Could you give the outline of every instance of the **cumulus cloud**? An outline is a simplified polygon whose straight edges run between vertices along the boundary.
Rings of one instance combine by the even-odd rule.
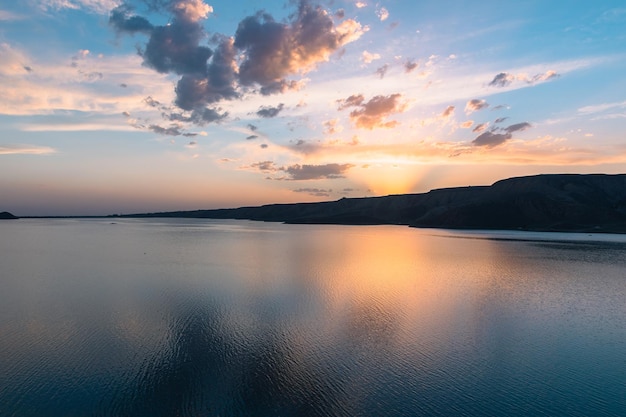
[[[167,12],[172,16],[166,25],[154,25],[144,17],[134,14],[133,8],[125,3],[114,8],[110,13],[109,24],[119,33],[143,33],[148,35],[147,43],[138,49],[144,65],[164,74],[174,73],[180,76],[175,89],[176,96],[175,104],[182,109],[202,114],[205,108],[215,111],[214,105],[222,100],[239,99],[247,87],[260,87],[259,92],[265,95],[297,89],[302,86],[302,81],[288,79],[290,75],[306,73],[346,44],[359,38],[365,30],[358,22],[348,19],[336,25],[331,15],[320,6],[311,6],[307,0],[301,0],[298,4],[298,9],[287,22],[277,22],[268,13],[260,12],[241,21],[234,36],[213,35],[209,40],[202,23],[214,9],[202,0],[155,0],[148,3],[151,7]],[[194,117],[196,121],[211,120],[204,117]],[[214,47],[206,46],[207,39]]]
[[[380,21],[384,21],[388,19],[389,15],[389,14],[388,10],[384,7],[381,7],[381,8],[377,10],[377,16],[379,17]]]
[[[275,21],[271,15],[260,12],[241,21],[236,31],[234,45],[245,55],[239,69],[239,81],[244,85],[261,85],[261,94],[271,94],[291,88],[294,84],[285,78],[289,75],[308,72],[320,62],[327,61],[331,54],[346,44],[359,38],[363,32],[361,25],[353,20],[347,20],[336,26],[328,12],[319,6],[313,7],[306,0],[301,0],[298,6],[298,10],[287,24]]]
[[[192,119],[197,123],[203,123],[215,118],[206,113],[204,107],[224,99],[231,99],[239,97],[234,85],[236,78],[235,51],[232,38],[218,37],[214,40],[218,45],[215,51],[201,44],[207,37],[201,22],[212,12],[212,7],[200,0],[164,0],[151,5],[165,10],[173,16],[167,25],[155,26],[142,16],[134,15],[132,7],[127,4],[122,4],[111,11],[109,23],[118,33],[133,33],[140,32],[148,34],[149,38],[145,46],[139,50],[144,65],[164,74],[173,73],[181,76],[176,87],[176,105],[182,109],[196,112]]]
[[[485,100],[481,99],[473,99],[468,101],[465,107],[465,111],[467,115],[473,112],[481,110],[488,107],[489,105]]]
[[[483,146],[489,148],[491,148],[502,144],[513,137],[513,133],[526,130],[530,128],[531,124],[527,122],[520,123],[514,124],[504,128],[493,128],[481,134],[472,141],[472,144],[476,146]]]
[[[259,117],[266,118],[271,118],[275,117],[282,111],[284,107],[284,103],[280,103],[279,105],[275,107],[269,106],[262,106],[256,113]]]
[[[371,63],[372,61],[377,60],[381,58],[380,54],[375,53],[371,53],[366,50],[362,52],[361,57],[361,61],[367,64]]]
[[[145,18],[137,15],[132,15],[133,9],[131,5],[126,4],[122,4],[111,11],[109,19],[109,24],[113,26],[118,31],[131,33],[140,32],[150,34],[155,27]]]
[[[350,113],[350,118],[357,128],[372,129],[381,127],[388,128],[395,127],[398,123],[396,120],[386,121],[387,117],[393,114],[403,112],[406,108],[406,103],[401,102],[401,94],[398,93],[387,96],[378,95],[366,102],[363,95],[353,95],[343,100],[338,100],[338,109],[342,110],[349,107],[358,107]]]

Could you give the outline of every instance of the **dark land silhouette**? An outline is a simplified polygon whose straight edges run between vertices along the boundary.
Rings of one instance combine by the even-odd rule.
[[[17,219],[19,218],[10,213],[5,211],[6,212],[0,212],[0,220],[10,220]]]
[[[474,186],[439,189],[419,194],[390,195],[381,197],[345,198],[335,201],[311,203],[273,204],[255,207],[134,214],[120,217],[171,217],[227,219],[241,219],[299,224],[377,225],[392,224],[428,228],[479,229],[626,233],[626,174],[611,175],[601,174],[549,174],[511,178],[499,181],[490,186]]]

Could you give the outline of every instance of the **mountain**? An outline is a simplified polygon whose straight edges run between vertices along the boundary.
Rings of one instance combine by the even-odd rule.
[[[18,219],[19,218],[10,213],[5,211],[6,212],[0,212],[0,220],[14,219]]]
[[[438,189],[425,193],[363,198],[343,198],[336,201],[313,203],[276,204],[228,209],[185,211],[128,215],[123,217],[176,217],[254,220],[309,224],[349,224],[354,225],[397,224],[433,228],[527,230],[542,231],[565,231],[626,233],[626,174],[613,175],[597,174],[582,175],[576,174],[551,174],[505,179],[488,186],[465,187]]]

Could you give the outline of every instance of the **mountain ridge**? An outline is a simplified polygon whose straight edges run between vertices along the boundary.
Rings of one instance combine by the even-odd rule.
[[[304,224],[335,224],[358,225],[393,224],[427,228],[482,229],[626,233],[626,174],[541,174],[536,176],[514,177],[498,181],[489,186],[477,186],[442,188],[419,194],[403,194],[374,197],[351,198],[322,202],[274,204],[234,208],[120,215],[123,217],[170,217],[238,219]]]

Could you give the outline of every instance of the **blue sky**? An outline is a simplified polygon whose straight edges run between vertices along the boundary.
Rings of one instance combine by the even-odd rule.
[[[226,207],[282,202],[311,201],[425,191],[442,187],[489,184],[504,177],[545,173],[622,173],[626,166],[626,31],[626,6],[620,1],[417,2],[409,1],[284,1],[118,0],[27,0],[0,3],[0,208],[21,215],[103,214]]]

